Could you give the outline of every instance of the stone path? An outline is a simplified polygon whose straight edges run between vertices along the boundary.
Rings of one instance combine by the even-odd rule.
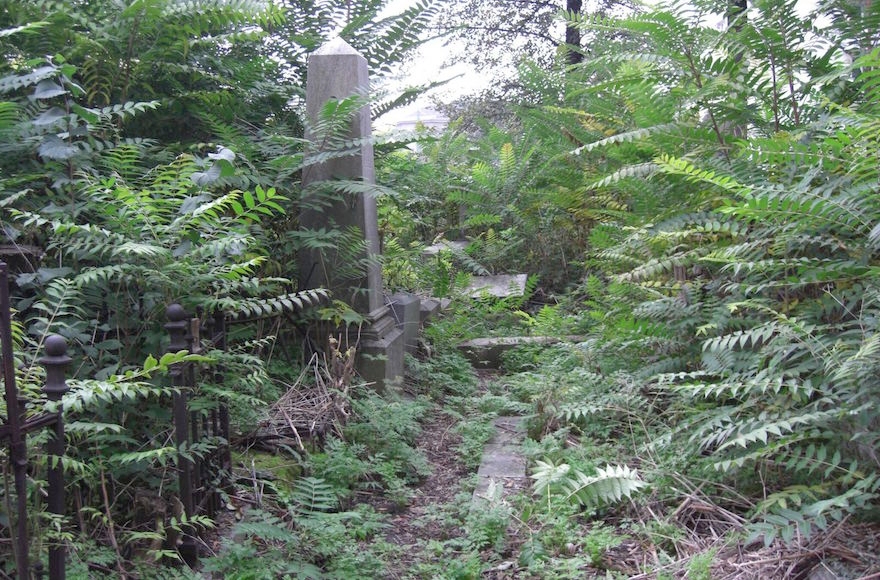
[[[525,436],[525,426],[523,417],[502,416],[494,420],[495,434],[485,447],[478,473],[478,482],[473,494],[472,509],[483,503],[504,498],[528,487],[528,478],[526,474],[526,461],[520,448]],[[501,498],[489,496],[493,490],[496,494],[500,493]]]

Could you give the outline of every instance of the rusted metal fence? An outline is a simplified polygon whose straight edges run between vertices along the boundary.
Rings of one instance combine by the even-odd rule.
[[[48,473],[47,505],[49,513],[62,518],[65,511],[64,476],[61,459],[65,451],[64,424],[60,406],[51,412],[40,412],[26,417],[25,401],[20,398],[16,383],[8,273],[6,264],[0,261],[0,341],[6,408],[6,417],[0,417],[0,443],[8,447],[12,473],[15,501],[14,527],[10,513],[10,526],[17,578],[23,580],[45,576],[39,556],[33,561],[29,552],[27,479],[29,466],[26,434],[39,429],[50,427],[53,431],[46,446]],[[175,364],[171,370],[171,384],[176,389],[173,399],[173,423],[178,454],[179,496],[188,520],[197,515],[213,516],[220,508],[223,488],[228,484],[231,465],[229,442],[229,415],[225,405],[221,404],[205,412],[192,411],[188,404],[200,380],[222,383],[222,367],[214,366],[209,371],[211,376],[202,376],[195,362]],[[39,361],[46,369],[45,383],[42,389],[49,401],[59,402],[68,389],[63,372],[72,360],[66,355],[67,345],[63,337],[54,335],[46,338],[43,357]],[[173,304],[167,308],[168,322],[165,326],[170,336],[168,352],[188,351],[192,353],[202,353],[202,329],[199,318],[190,318],[180,305]],[[226,345],[225,315],[218,311],[204,327],[215,350],[224,350]],[[54,544],[49,547],[49,580],[65,580],[65,552],[63,544]],[[193,529],[184,536],[178,551],[188,564],[193,565],[198,561],[198,546]]]
[[[0,342],[5,390],[6,416],[0,428],[0,440],[8,446],[16,499],[16,520],[14,528],[10,525],[12,532],[17,575],[20,580],[29,580],[33,575],[42,576],[42,565],[38,562],[32,566],[29,552],[27,480],[28,462],[27,433],[49,426],[54,431],[47,444],[48,482],[48,509],[51,514],[61,517],[64,513],[64,476],[61,460],[65,446],[63,415],[59,409],[52,412],[41,412],[30,417],[26,416],[25,401],[19,397],[16,381],[13,352],[13,340],[7,264],[0,262]],[[58,335],[51,335],[45,340],[44,355],[39,362],[46,368],[46,378],[42,390],[50,401],[58,403],[68,389],[63,372],[71,360],[66,354],[67,346],[66,341]],[[49,580],[63,580],[65,576],[65,554],[63,546],[56,544],[49,548]]]
[[[226,405],[222,403],[207,412],[195,412],[190,410],[188,402],[200,380],[208,377],[200,377],[197,366],[192,363],[177,363],[171,370],[171,381],[176,390],[173,400],[173,419],[175,434],[175,443],[179,451],[178,460],[178,471],[180,496],[187,518],[197,515],[213,516],[219,510],[222,489],[228,485],[228,477],[231,471],[231,461],[229,443],[229,417]],[[170,336],[168,352],[177,352],[185,350],[197,355],[202,352],[202,330],[200,318],[191,318],[179,304],[173,304],[167,308],[168,322],[165,326]],[[225,316],[223,312],[216,312],[206,327],[212,345],[215,350],[224,350],[226,346],[226,331]],[[198,552],[195,536],[187,533],[178,549],[185,562],[192,566],[198,561]],[[211,382],[222,383],[222,367],[214,366],[211,370]],[[210,450],[193,452],[200,444]]]

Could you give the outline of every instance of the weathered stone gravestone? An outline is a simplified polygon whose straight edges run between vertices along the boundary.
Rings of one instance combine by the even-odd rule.
[[[527,274],[517,274],[513,275],[472,276],[469,284],[464,293],[474,298],[486,295],[501,298],[524,295],[527,282]]]
[[[415,355],[418,348],[418,342],[419,332],[421,325],[421,303],[420,299],[413,295],[406,293],[398,293],[391,296],[389,305],[395,318],[396,324],[403,332],[405,351],[410,354]]]
[[[434,256],[445,250],[462,252],[466,249],[470,242],[463,240],[455,240],[451,241],[447,240],[443,240],[435,244],[430,245],[424,248],[423,255],[428,256]]]
[[[301,250],[299,254],[299,282],[302,289],[321,287],[331,289],[334,298],[345,301],[368,321],[362,327],[348,329],[350,344],[358,343],[358,370],[363,378],[382,388],[402,379],[404,344],[403,335],[383,298],[380,264],[377,259],[380,252],[376,199],[366,192],[342,192],[340,186],[344,181],[374,184],[375,178],[369,105],[364,103],[354,114],[347,137],[349,142],[360,144],[343,155],[334,154],[319,140],[308,154],[317,161],[303,170],[303,186],[306,191],[300,215],[300,230],[317,236],[334,228],[356,234],[358,239],[347,247],[330,247]],[[313,127],[319,124],[322,109],[330,102],[351,98],[365,98],[369,91],[367,60],[340,37],[318,48],[309,58],[306,101],[307,115]],[[343,272],[351,267],[351,261],[366,265],[356,276]],[[317,138],[313,130],[307,137]],[[319,345],[327,339],[319,336]]]

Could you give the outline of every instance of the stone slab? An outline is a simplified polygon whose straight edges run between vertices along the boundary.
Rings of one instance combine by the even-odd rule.
[[[428,256],[434,256],[444,250],[453,251],[464,251],[470,242],[463,240],[452,241],[444,240],[436,244],[425,247],[422,251],[423,255]]]
[[[398,328],[383,333],[381,337],[363,339],[361,342],[356,365],[359,373],[364,380],[373,384],[375,389],[380,392],[390,388],[395,388],[402,384],[404,373],[404,331]]]
[[[521,445],[525,435],[525,425],[522,417],[499,417],[494,421],[495,433],[484,448],[482,459],[477,475],[478,479],[472,501],[472,509],[495,498],[488,497],[493,490],[501,495],[501,500],[506,495],[512,494],[528,487],[529,481],[526,472],[527,462],[521,451]]]
[[[494,420],[495,433],[488,443],[488,445],[503,446],[518,446],[524,441],[525,429],[523,417],[513,416],[501,416]]]
[[[518,346],[527,345],[550,345],[562,342],[581,342],[585,337],[572,335],[559,337],[549,336],[490,337],[473,339],[461,343],[456,347],[471,363],[477,369],[501,369],[502,354]]]
[[[469,284],[464,290],[467,295],[473,297],[480,297],[486,295],[501,298],[513,296],[524,296],[527,278],[527,274],[516,274],[514,275],[472,276]]]
[[[420,320],[423,325],[430,318],[438,313],[441,309],[440,299],[432,298],[421,299],[420,306]]]
[[[478,477],[482,480],[492,478],[496,480],[510,478],[525,477],[525,472],[526,462],[519,452],[517,447],[510,446],[486,445],[484,449],[484,453],[478,473]]]

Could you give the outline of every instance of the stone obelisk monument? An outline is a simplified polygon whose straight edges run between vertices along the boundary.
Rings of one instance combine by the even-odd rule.
[[[375,184],[375,177],[369,104],[364,104],[352,115],[347,141],[360,145],[342,155],[334,154],[319,131],[321,112],[328,104],[352,97],[365,99],[369,92],[369,77],[366,59],[339,37],[328,42],[309,56],[306,96],[307,113],[312,129],[306,136],[313,142],[307,155],[321,159],[303,170],[303,186],[306,191],[300,213],[300,230],[317,232],[335,230],[357,232],[359,244],[344,248],[302,249],[299,254],[299,280],[301,289],[323,287],[331,290],[335,299],[343,300],[366,319],[366,324],[346,330],[350,344],[358,344],[358,369],[362,377],[381,389],[401,379],[403,374],[403,335],[384,300],[380,266],[377,259],[380,252],[376,200],[370,193],[343,192],[333,184],[341,180]],[[364,264],[363,270],[351,276],[352,263],[342,263],[342,258]],[[325,337],[317,337],[317,344],[325,344]]]

